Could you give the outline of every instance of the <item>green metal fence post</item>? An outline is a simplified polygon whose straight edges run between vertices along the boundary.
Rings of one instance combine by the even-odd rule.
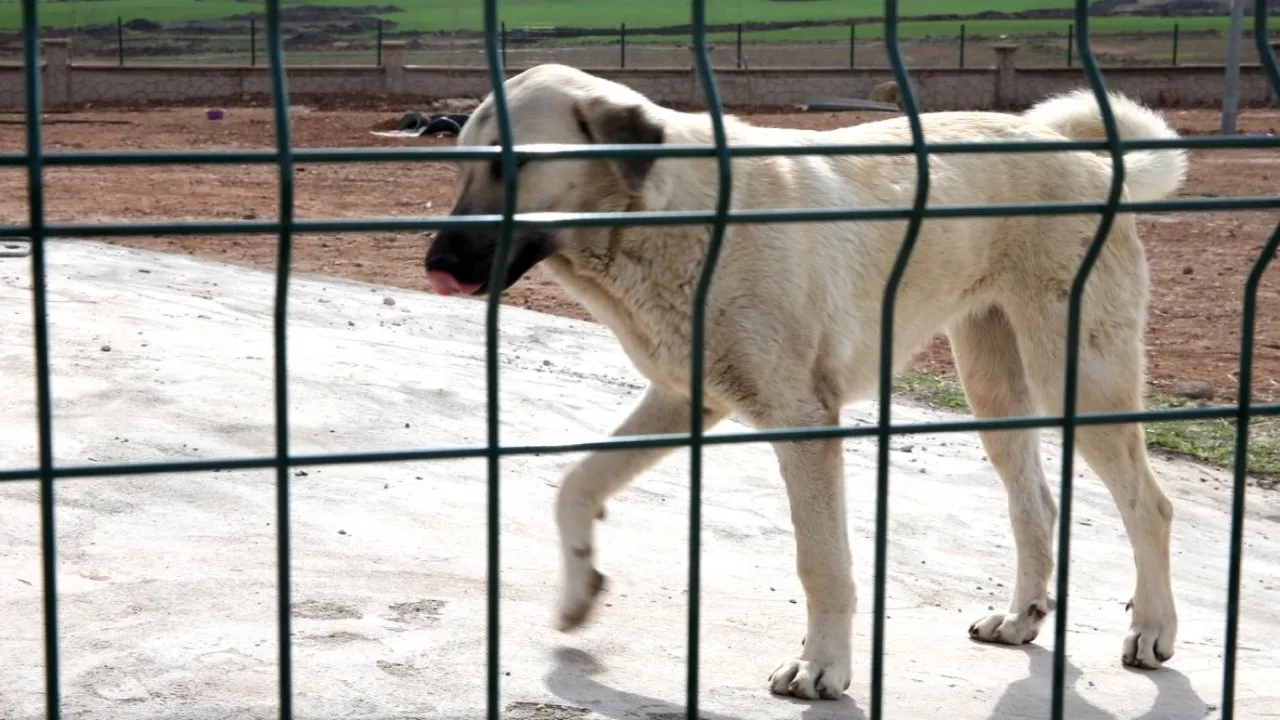
[[[280,714],[286,720],[293,718],[292,691],[291,570],[289,429],[287,339],[288,295],[294,228],[294,165],[289,116],[284,52],[281,28],[280,0],[266,0],[267,42],[275,126],[279,197],[279,224],[275,294],[273,306],[273,354],[276,451],[275,457],[278,596],[278,638],[279,646]]]
[[[1071,286],[1068,302],[1064,391],[1063,397],[1062,484],[1060,495],[1055,631],[1052,683],[1051,720],[1065,720],[1066,635],[1069,605],[1069,555],[1073,506],[1075,437],[1077,422],[1080,319],[1084,287],[1113,224],[1124,187],[1125,165],[1121,141],[1102,75],[1091,49],[1089,30],[1089,0],[1076,0],[1074,16],[1079,30],[1076,37],[1081,61],[1099,109],[1112,166],[1112,181],[1094,238],[1087,249]]]
[[[691,336],[690,435],[690,521],[687,688],[686,715],[689,720],[699,720],[700,600],[702,471],[704,438],[704,366],[707,298],[724,237],[732,192],[732,168],[721,102],[706,42],[705,0],[691,0],[694,59],[711,120],[718,175],[716,206],[705,258],[693,299]]]
[[[486,714],[489,720],[500,718],[500,491],[500,423],[499,378],[500,360],[498,351],[500,292],[489,292],[486,304],[486,339],[487,445],[486,450],[488,490],[487,509],[487,631]],[[510,257],[517,204],[517,160],[514,150],[513,131],[504,86],[506,78],[505,53],[505,24],[499,37],[497,0],[484,0],[484,24],[485,52],[497,125],[502,169],[503,204],[489,287],[500,288]]]
[[[966,26],[963,22],[960,26],[959,43],[959,54],[958,67],[962,69],[965,67],[966,35]]]
[[[626,30],[626,24],[624,21],[620,26],[619,43],[620,41],[620,68],[626,68],[627,41]]]
[[[1069,24],[1067,34],[1066,65],[1068,67],[1072,67],[1073,63],[1074,35],[1074,24]]]
[[[124,30],[122,17],[118,16],[117,19],[117,54],[118,66],[123,66],[125,54],[124,47]]]
[[[849,44],[849,65],[850,69],[854,69],[856,66],[856,23],[850,23]]]
[[[57,575],[52,412],[46,260],[45,256],[47,231],[44,212],[43,151],[41,119],[42,99],[40,72],[40,46],[37,0],[22,0],[24,78],[26,125],[26,153],[29,237],[31,246],[32,306],[34,321],[34,351],[36,366],[37,434],[39,465],[41,548],[46,714],[47,720],[57,720],[60,716],[60,667],[58,642]]]
[[[742,62],[743,58],[742,54],[743,44],[743,23],[737,23],[736,42],[736,67],[740,70],[742,67]]]
[[[870,720],[883,720],[883,691],[888,541],[887,537],[889,489],[893,358],[893,329],[898,291],[919,234],[930,186],[930,165],[917,103],[900,45],[897,0],[885,0],[884,15],[886,48],[903,109],[908,118],[912,136],[911,152],[915,155],[916,188],[901,247],[883,292],[879,357],[877,473],[873,609]]]
[[[1247,492],[1249,427],[1252,417],[1251,409],[1253,369],[1253,358],[1258,298],[1260,283],[1280,244],[1280,224],[1278,224],[1260,253],[1246,281],[1242,311],[1239,367],[1235,415],[1236,431],[1234,452],[1233,485],[1228,576],[1228,592],[1223,657],[1223,687],[1221,705],[1221,720],[1234,720],[1235,702],[1235,675],[1237,656],[1243,550],[1243,532]],[[1280,107],[1280,64],[1269,45],[1269,0],[1255,0],[1253,34],[1258,55],[1273,93],[1273,101]]]
[[[1176,66],[1178,65],[1178,57],[1179,45],[1180,27],[1180,23],[1175,23],[1173,27],[1171,58],[1171,65]]]
[[[383,65],[384,35],[383,21],[380,17],[376,23],[376,64],[379,68]]]
[[[505,23],[504,21],[501,25],[501,55],[503,64],[505,68],[507,61],[507,31]]]
[[[257,47],[256,38],[256,19],[250,18],[250,66],[256,66]]]

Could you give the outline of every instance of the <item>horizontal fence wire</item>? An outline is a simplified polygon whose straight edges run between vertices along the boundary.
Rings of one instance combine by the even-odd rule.
[[[39,482],[47,718],[61,717],[54,480],[165,473],[272,468],[276,473],[278,619],[280,717],[293,718],[289,476],[290,467],[484,457],[487,465],[486,717],[500,718],[500,459],[508,456],[634,448],[689,447],[691,484],[688,613],[687,718],[698,718],[702,451],[707,445],[875,437],[877,441],[874,616],[872,637],[870,719],[884,718],[883,682],[890,438],[898,435],[1031,428],[1063,428],[1063,453],[1051,717],[1063,719],[1074,436],[1078,428],[1104,424],[1207,419],[1234,420],[1235,436],[1228,592],[1221,711],[1223,720],[1233,720],[1249,431],[1251,418],[1280,416],[1280,404],[1253,404],[1251,395],[1258,286],[1280,243],[1279,223],[1248,274],[1243,301],[1237,402],[1232,406],[1089,414],[1077,413],[1081,291],[1119,213],[1280,209],[1280,196],[1122,202],[1125,150],[1167,148],[1280,150],[1280,138],[1243,136],[1140,140],[1120,140],[1103,78],[1090,45],[1088,2],[1076,0],[1073,43],[1101,112],[1106,138],[1101,141],[929,143],[923,132],[918,104],[899,42],[897,0],[884,0],[885,46],[911,130],[912,143],[887,145],[730,146],[706,37],[705,0],[690,0],[695,68],[711,120],[714,144],[702,146],[516,146],[505,91],[498,0],[483,0],[485,51],[500,139],[497,147],[402,150],[293,149],[289,129],[279,0],[266,0],[266,23],[276,134],[275,150],[155,152],[43,153],[37,0],[22,0],[27,152],[0,154],[0,166],[26,168],[30,208],[26,226],[0,225],[0,237],[30,237],[38,439],[38,466],[0,472],[0,480]],[[548,445],[503,445],[500,439],[499,293],[490,293],[486,306],[486,445],[296,456],[289,449],[287,333],[289,284],[293,235],[308,232],[406,231],[474,227],[497,228],[498,240],[490,287],[499,287],[516,228],[690,225],[710,223],[707,252],[695,291],[692,325],[690,432],[678,434],[618,437],[587,443]],[[223,234],[274,233],[279,239],[273,319],[276,454],[270,456],[107,465],[54,465],[46,258],[46,239],[169,234]],[[877,423],[873,426],[772,429],[742,433],[705,434],[703,424],[706,303],[719,252],[730,225],[757,223],[905,220],[908,227],[883,295]],[[1099,224],[1071,286],[1062,414],[896,425],[891,422],[892,329],[897,292],[925,218],[1099,214]],[[45,222],[43,182],[44,167],[140,165],[269,164],[278,166],[280,215],[276,221],[56,224]],[[503,164],[504,201],[499,215],[345,220],[296,220],[293,176],[295,164],[398,161],[445,162],[496,158]],[[628,156],[714,158],[719,180],[715,208],[709,212],[519,214],[515,170],[520,159],[561,160]],[[918,171],[915,198],[910,207],[731,211],[734,157],[912,154]],[[1104,202],[927,207],[930,154],[1108,152],[1115,170]],[[1255,0],[1253,38],[1272,90],[1280,98],[1280,69],[1269,45],[1267,0]]]

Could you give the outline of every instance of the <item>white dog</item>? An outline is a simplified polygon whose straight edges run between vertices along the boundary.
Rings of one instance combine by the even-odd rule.
[[[877,386],[882,294],[907,226],[900,221],[729,224],[707,304],[705,427],[735,412],[758,429],[836,425],[842,404],[870,396]],[[969,404],[978,418],[1061,412],[1069,287],[1098,225],[1096,214],[925,220],[898,295],[893,354],[897,371],[939,331],[949,336]],[[438,293],[479,295],[505,289],[538,263],[612,330],[651,386],[614,435],[687,433],[692,301],[708,242],[706,225],[517,231],[503,288],[488,288],[497,232],[464,230],[439,232],[426,257],[427,275]],[[775,444],[791,507],[799,577],[806,594],[807,632],[800,653],[778,666],[769,680],[772,692],[806,698],[837,698],[849,687],[855,590],[847,535],[841,441],[823,440]],[[1121,657],[1125,665],[1156,669],[1174,653],[1177,620],[1170,576],[1171,505],[1151,473],[1139,424],[1083,427],[1077,431],[1077,447],[1115,499],[1133,549],[1137,577]],[[541,65],[505,82],[515,143],[713,143],[710,116],[667,109],[622,85],[561,65]],[[1136,411],[1142,404],[1148,271],[1133,215],[1120,214],[1085,288],[1081,328],[1079,412]],[[537,161],[519,168],[519,212],[707,211],[714,209],[718,182],[713,158]],[[977,640],[1011,644],[1031,642],[1055,604],[1046,592],[1054,561],[1055,504],[1042,469],[1036,429],[981,433],[982,443],[1006,488],[1017,551],[1014,589],[1007,610],[980,619],[967,629]],[[740,157],[733,161],[732,209],[910,207],[916,188],[916,163],[911,155],[848,156]],[[1078,151],[1053,153],[932,155],[930,206],[1105,200],[1113,167],[1105,154]],[[593,527],[608,498],[666,455],[665,449],[593,452],[564,476],[556,503],[564,570],[558,625],[567,630],[585,622],[605,583],[593,562]],[[921,117],[927,141],[1059,140],[1103,137],[1100,113],[1086,89],[1048,100],[1019,115],[988,112],[939,112]],[[910,143],[908,120],[897,118],[824,132],[757,127],[729,116],[724,123],[732,145],[788,145]],[[1173,194],[1185,180],[1187,159],[1181,150],[1126,153],[1125,198],[1150,201]],[[503,193],[500,162],[463,162],[454,215],[500,213]],[[1118,94],[1109,97],[1122,137],[1177,137],[1161,116]],[[496,112],[490,96],[461,130],[459,146],[498,144]]]

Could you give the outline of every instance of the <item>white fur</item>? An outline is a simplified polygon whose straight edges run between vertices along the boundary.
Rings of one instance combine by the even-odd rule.
[[[812,427],[837,423],[841,405],[875,393],[883,286],[902,244],[905,221],[730,224],[708,301],[706,428],[734,411],[757,428]],[[938,332],[948,333],[969,404],[979,418],[1060,412],[1068,288],[1099,220],[1094,215],[926,219],[898,295],[893,359],[898,370]],[[675,433],[687,431],[691,305],[707,242],[706,226],[565,229],[543,267],[608,326],[651,386],[614,435]],[[775,445],[792,510],[799,575],[806,593],[807,638],[799,652],[779,665],[768,682],[772,692],[806,698],[836,698],[852,678],[851,622],[856,600],[847,535],[841,442],[830,440]],[[1078,429],[1077,448],[1113,494],[1132,545],[1137,573],[1130,628],[1120,653],[1126,665],[1155,668],[1172,655],[1177,626],[1168,562],[1172,506],[1151,474],[1140,425],[1126,424]],[[1120,214],[1086,286],[1081,327],[1079,412],[1132,411],[1142,406],[1148,273],[1133,215]],[[1046,589],[1052,570],[1056,508],[1041,465],[1037,430],[980,433],[1005,489],[1017,550],[1009,608],[976,621],[968,630],[978,640],[1014,644],[1033,641],[1053,606]],[[587,142],[578,118],[595,134],[614,132],[619,111],[634,107],[645,124],[661,127],[667,144],[712,143],[709,116],[665,109],[624,86],[564,66],[544,64],[505,83],[517,144]],[[732,201],[733,209],[910,207],[917,185],[913,156],[816,156],[735,158]],[[718,184],[714,159],[659,159],[636,188],[627,188],[618,164],[603,160],[533,163],[520,172],[520,211],[713,210]],[[930,206],[1104,200],[1112,170],[1104,153],[1034,153],[931,156]],[[566,473],[556,503],[564,572],[559,626],[569,629],[587,621],[605,581],[593,564],[594,525],[608,498],[668,453],[662,449],[593,452]],[[921,116],[926,138],[931,141],[1042,140],[1101,136],[1096,105],[1087,90],[1054,98],[1023,113],[947,112]],[[902,117],[824,132],[758,127],[729,116],[725,128],[730,144],[905,143],[912,138]],[[1128,153],[1127,198],[1154,199],[1175,192],[1185,176],[1186,156],[1178,150]],[[1115,94],[1111,102],[1124,137],[1176,137],[1159,115]],[[464,165],[461,200],[482,206],[501,194],[480,163]],[[487,145],[498,137],[489,98],[460,133],[461,145]]]
[[[1185,183],[1188,164],[1186,151],[1181,149],[1128,151],[1123,157],[1129,198],[1134,201],[1153,201],[1172,195]],[[1105,139],[1105,133],[1100,110],[1092,89],[1082,88],[1044,100],[1023,113],[1024,118],[1044,125],[1065,136],[1080,139]],[[1176,139],[1178,135],[1159,114],[1122,94],[1111,91],[1108,97],[1120,138],[1125,140]]]

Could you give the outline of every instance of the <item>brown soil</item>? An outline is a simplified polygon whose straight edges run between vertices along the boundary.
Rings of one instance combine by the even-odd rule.
[[[1147,217],[1141,221],[1152,270],[1153,290],[1148,346],[1151,383],[1166,391],[1179,380],[1207,380],[1222,399],[1234,398],[1243,285],[1262,245],[1280,219],[1275,212],[1221,212]],[[271,218],[277,214],[277,176],[272,166],[53,168],[46,170],[47,217],[56,222]],[[51,124],[44,132],[47,151],[263,148],[275,144],[271,111],[259,108],[232,108],[221,122],[206,121],[201,108],[151,110],[101,110],[57,116],[61,119],[96,119],[128,124]],[[453,190],[454,169],[428,162],[298,166],[296,189],[297,218],[406,217],[447,212]],[[332,234],[298,236],[294,252],[294,270],[424,290],[422,260],[428,240],[425,234],[375,233],[343,236]],[[1185,195],[1244,196],[1275,193],[1280,186],[1280,155],[1249,151],[1195,151]],[[293,140],[297,147],[384,147],[448,145],[451,138],[404,140],[373,137],[368,130],[398,116],[399,111],[314,111],[294,115]],[[191,254],[237,263],[271,266],[275,263],[276,238],[256,236],[168,236],[112,239],[123,245]],[[1270,400],[1280,399],[1280,291],[1273,272],[1263,281],[1257,325],[1255,393]],[[508,293],[507,304],[589,320],[579,305],[535,270]],[[0,222],[18,224],[27,221],[26,180],[22,169],[0,170]],[[755,122],[790,127],[826,128],[885,116],[853,113],[789,114],[753,113]],[[1215,112],[1173,111],[1168,116],[1185,134],[1215,133],[1218,121]],[[952,364],[945,341],[940,339],[917,360],[918,369],[949,372]],[[1249,110],[1241,117],[1243,131],[1280,131],[1280,114]],[[22,151],[26,139],[22,125],[0,125],[0,151]]]

